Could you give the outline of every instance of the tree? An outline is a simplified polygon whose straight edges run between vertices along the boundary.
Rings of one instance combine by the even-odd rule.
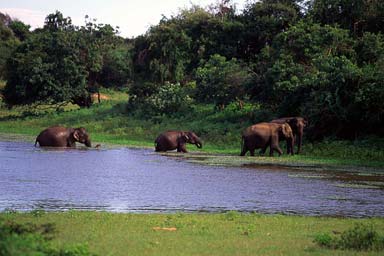
[[[14,31],[9,27],[12,22],[13,22],[10,16],[2,13],[0,13],[0,79],[5,79],[5,72],[6,68],[5,67],[7,59],[10,57],[14,49],[18,46],[20,42],[18,39],[15,35]]]
[[[77,35],[73,32],[69,33],[65,33],[61,31],[51,32],[44,32],[35,34],[30,37],[21,44],[7,62],[7,83],[4,92],[5,100],[8,105],[27,104],[54,104],[73,101],[76,98],[85,94],[86,72],[79,59],[79,52],[76,44],[77,40]]]
[[[196,74],[197,87],[196,90],[196,100],[202,102],[214,102],[219,109],[223,109],[227,105],[232,102],[240,99],[244,97],[244,91],[251,79],[250,73],[235,59],[227,61],[225,57],[216,54],[211,56],[211,58],[197,69]]]
[[[127,84],[129,80],[132,80],[133,76],[133,66],[132,47],[130,42],[125,42],[120,45],[115,49],[111,49],[104,54],[103,59],[103,66],[98,79],[101,84],[106,87],[111,87],[120,88]]]
[[[322,26],[318,24],[309,22],[300,22],[286,31],[279,34],[274,38],[272,45],[264,48],[258,62],[267,65],[261,72],[257,73],[258,83],[252,86],[257,88],[250,91],[259,93],[252,97],[266,104],[280,116],[295,115],[305,116],[310,120],[311,128],[308,134],[315,139],[333,135],[345,138],[354,138],[362,133],[379,133],[377,128],[383,121],[383,114],[384,104],[378,99],[383,96],[384,90],[380,79],[382,79],[383,39],[381,35],[365,34],[357,41],[351,37],[348,30],[333,27],[328,25]]]
[[[21,41],[23,41],[27,39],[30,35],[31,34],[30,29],[31,28],[30,25],[28,25],[18,20],[14,20],[10,23],[9,27],[13,32],[16,37]]]
[[[298,21],[301,15],[300,12],[300,8],[296,3],[296,1],[291,0],[264,0],[262,1],[248,4],[242,14],[242,21],[245,27],[242,41],[243,42],[242,49],[243,58],[250,60],[251,59],[255,58],[262,48],[272,43],[274,37],[278,34],[287,30],[292,25]]]
[[[309,12],[314,21],[324,24],[338,25],[342,28],[349,29],[354,35],[360,36],[365,32],[384,32],[384,21],[382,18],[384,14],[384,2],[381,0],[314,0],[310,5]]]
[[[47,16],[43,29],[37,30],[20,45],[9,59],[7,66],[8,74],[6,87],[4,93],[6,102],[10,105],[20,104],[43,103],[56,104],[64,102],[72,102],[81,106],[90,106],[91,102],[90,91],[99,91],[94,89],[95,84],[103,68],[105,55],[108,54],[118,40],[115,36],[116,30],[109,25],[97,24],[88,21],[85,26],[79,28],[73,25],[70,17],[64,17],[62,13],[57,12]]]

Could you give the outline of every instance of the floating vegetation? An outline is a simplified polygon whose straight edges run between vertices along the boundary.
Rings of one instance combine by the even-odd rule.
[[[379,186],[365,184],[349,183],[338,183],[334,185],[334,186],[342,188],[346,188],[363,189],[375,189],[382,188]]]
[[[324,175],[308,174],[288,174],[288,177],[295,178],[299,178],[316,179],[322,179],[329,178],[329,176]]]
[[[326,197],[326,199],[331,200],[342,201],[346,201],[351,199],[347,198],[335,195],[336,196],[332,196]]]

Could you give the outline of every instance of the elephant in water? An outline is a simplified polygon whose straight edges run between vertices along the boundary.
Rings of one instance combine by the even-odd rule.
[[[198,148],[202,148],[202,144],[201,140],[194,132],[188,131],[166,131],[158,136],[155,141],[155,151],[159,152],[160,151],[166,151],[173,150],[177,149],[177,152],[180,152],[187,153],[186,147],[186,143],[195,144]]]
[[[301,151],[304,128],[308,125],[308,121],[306,118],[300,117],[283,117],[281,118],[272,120],[271,122],[274,123],[282,124],[287,123],[289,124],[292,130],[293,134],[297,140],[298,147],[297,152],[298,155]],[[288,149],[288,144],[287,147]]]
[[[86,129],[82,127],[78,128],[69,128],[58,126],[54,126],[46,129],[41,132],[37,137],[35,143],[35,147],[39,142],[39,145],[45,147],[75,147],[77,142],[84,144],[88,147],[91,147],[90,137],[86,131]]]
[[[294,136],[291,128],[287,123],[282,124],[272,123],[264,123],[259,123],[251,126],[245,129],[242,134],[242,150],[240,155],[243,156],[249,151],[250,151],[251,156],[254,156],[254,152],[256,148],[261,148],[261,152],[264,153],[269,145],[270,147],[270,156],[273,156],[273,151],[275,150],[279,153],[279,157],[283,152],[279,146],[279,138],[284,137],[287,141],[289,146],[287,151],[293,155]]]

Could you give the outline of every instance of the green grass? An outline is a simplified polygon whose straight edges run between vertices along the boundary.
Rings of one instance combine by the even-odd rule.
[[[0,213],[0,219],[22,223],[32,223],[38,225],[46,223],[52,223],[56,230],[54,238],[51,242],[56,247],[62,248],[75,244],[83,244],[88,245],[90,252],[100,255],[382,255],[382,251],[374,251],[360,252],[349,250],[330,250],[319,245],[314,241],[318,234],[332,233],[341,233],[357,224],[372,225],[382,236],[384,228],[384,218],[354,219],[273,215],[245,214],[234,212],[218,214],[130,214],[99,212],[79,212],[75,211],[48,213],[35,211],[28,213]],[[176,228],[176,231],[154,230],[155,227],[166,228]]]
[[[55,109],[47,109],[45,105],[37,109],[33,109],[29,107],[19,107],[9,110],[4,107],[0,108],[0,133],[29,135],[29,140],[33,141],[35,136],[42,130],[53,125],[61,125],[74,127],[83,126],[87,128],[94,142],[105,144],[112,144],[128,146],[153,147],[154,141],[158,134],[165,130],[174,129],[192,130],[200,136],[204,143],[203,149],[199,150],[192,145],[187,146],[189,150],[206,154],[221,154],[225,156],[238,156],[240,152],[240,134],[243,129],[255,122],[264,120],[267,116],[258,106],[246,105],[244,109],[239,109],[234,105],[229,106],[223,111],[215,111],[212,105],[194,105],[191,111],[173,116],[150,116],[145,117],[127,110],[126,104],[128,97],[127,93],[109,90],[105,90],[101,93],[109,96],[110,100],[103,101],[99,104],[94,104],[90,109],[79,109],[72,105],[67,106],[57,113]],[[384,165],[384,138],[371,138],[357,141],[341,141],[327,140],[313,144],[305,141],[302,155],[276,157],[234,158],[238,162],[242,161],[263,164],[292,165],[349,166],[372,167],[378,169],[382,169]],[[225,157],[222,161],[226,161]]]

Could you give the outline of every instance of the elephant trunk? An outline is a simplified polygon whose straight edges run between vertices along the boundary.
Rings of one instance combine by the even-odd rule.
[[[90,140],[86,140],[84,144],[88,147],[91,147],[91,141]]]
[[[198,142],[197,140],[195,144],[198,148],[202,148],[202,143],[199,139]]]

